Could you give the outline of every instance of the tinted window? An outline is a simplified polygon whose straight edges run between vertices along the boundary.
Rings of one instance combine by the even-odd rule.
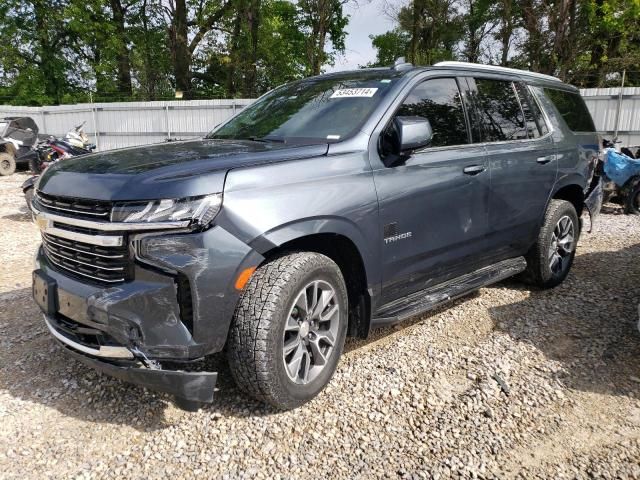
[[[528,138],[523,113],[511,82],[486,79],[475,79],[477,87],[476,104],[484,133],[485,141],[508,141]]]
[[[429,120],[433,131],[433,138],[431,146],[447,146],[465,144],[469,142],[464,112],[460,92],[454,78],[439,78],[425,81],[414,88],[398,111],[397,116],[420,116]]]
[[[553,103],[560,113],[571,130],[577,132],[594,132],[595,128],[590,114],[582,98],[579,93],[553,89],[545,88],[544,91],[547,96]]]
[[[525,85],[521,83],[515,83],[516,88],[524,115],[527,131],[529,138],[537,138],[547,133],[547,128],[541,111]]]

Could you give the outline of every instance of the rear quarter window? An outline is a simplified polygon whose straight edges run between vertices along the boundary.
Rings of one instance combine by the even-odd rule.
[[[549,88],[544,88],[545,95],[550,99],[565,121],[570,130],[574,132],[595,132],[595,127],[591,116],[584,101],[579,93]]]

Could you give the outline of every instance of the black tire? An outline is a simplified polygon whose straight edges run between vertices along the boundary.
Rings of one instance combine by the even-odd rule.
[[[0,152],[0,176],[7,176],[11,175],[15,172],[16,168],[16,162],[14,157],[10,154],[6,152]]]
[[[233,378],[240,389],[255,398],[281,409],[293,409],[313,399],[329,382],[335,370],[344,345],[348,320],[348,306],[347,289],[339,268],[331,259],[318,253],[298,252],[278,257],[266,263],[256,270],[244,290],[234,315],[227,346],[227,355]],[[285,327],[295,302],[303,293],[309,284],[314,282],[328,284],[333,290],[338,311],[337,327],[334,345],[316,377],[305,384],[300,384],[291,379],[286,369],[284,351]],[[312,362],[315,355],[310,355],[308,360]],[[301,330],[295,335],[301,335]]]
[[[628,194],[625,200],[625,213],[635,215],[640,215],[640,179],[634,187],[630,189]]]
[[[528,283],[544,289],[555,287],[564,281],[568,274],[574,261],[577,243],[579,239],[580,226],[576,210],[570,202],[564,200],[552,199],[545,214],[543,224],[539,232],[537,240],[526,256],[527,268],[522,277]],[[554,246],[554,236],[561,220],[567,217],[571,222],[574,234],[571,251],[565,255],[557,254],[561,258],[559,267],[552,269],[550,252]]]
[[[39,155],[35,157],[30,159],[29,162],[29,168],[31,172],[35,175],[38,175],[42,173],[42,161]]]
[[[34,194],[34,189],[35,188],[31,187],[24,191],[24,192],[26,204],[29,211],[31,212],[32,210],[31,204],[33,200]]]

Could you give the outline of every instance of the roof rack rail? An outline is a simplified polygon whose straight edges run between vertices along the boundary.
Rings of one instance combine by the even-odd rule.
[[[394,70],[399,71],[409,70],[409,69],[413,68],[413,65],[405,60],[405,57],[400,57],[395,60],[394,64],[391,68]]]
[[[532,76],[537,78],[555,81],[561,81],[559,78],[549,75],[518,69],[499,66],[455,61],[443,61],[435,64],[434,66],[449,67],[464,67],[490,71]]]

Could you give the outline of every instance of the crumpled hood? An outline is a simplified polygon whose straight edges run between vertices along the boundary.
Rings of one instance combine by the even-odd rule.
[[[328,144],[300,146],[247,141],[200,139],[183,142],[174,142],[122,149],[88,155],[61,161],[48,168],[39,180],[38,190],[53,195],[102,200],[140,200],[166,198],[177,198],[222,192],[226,173],[229,169],[326,155]]]

